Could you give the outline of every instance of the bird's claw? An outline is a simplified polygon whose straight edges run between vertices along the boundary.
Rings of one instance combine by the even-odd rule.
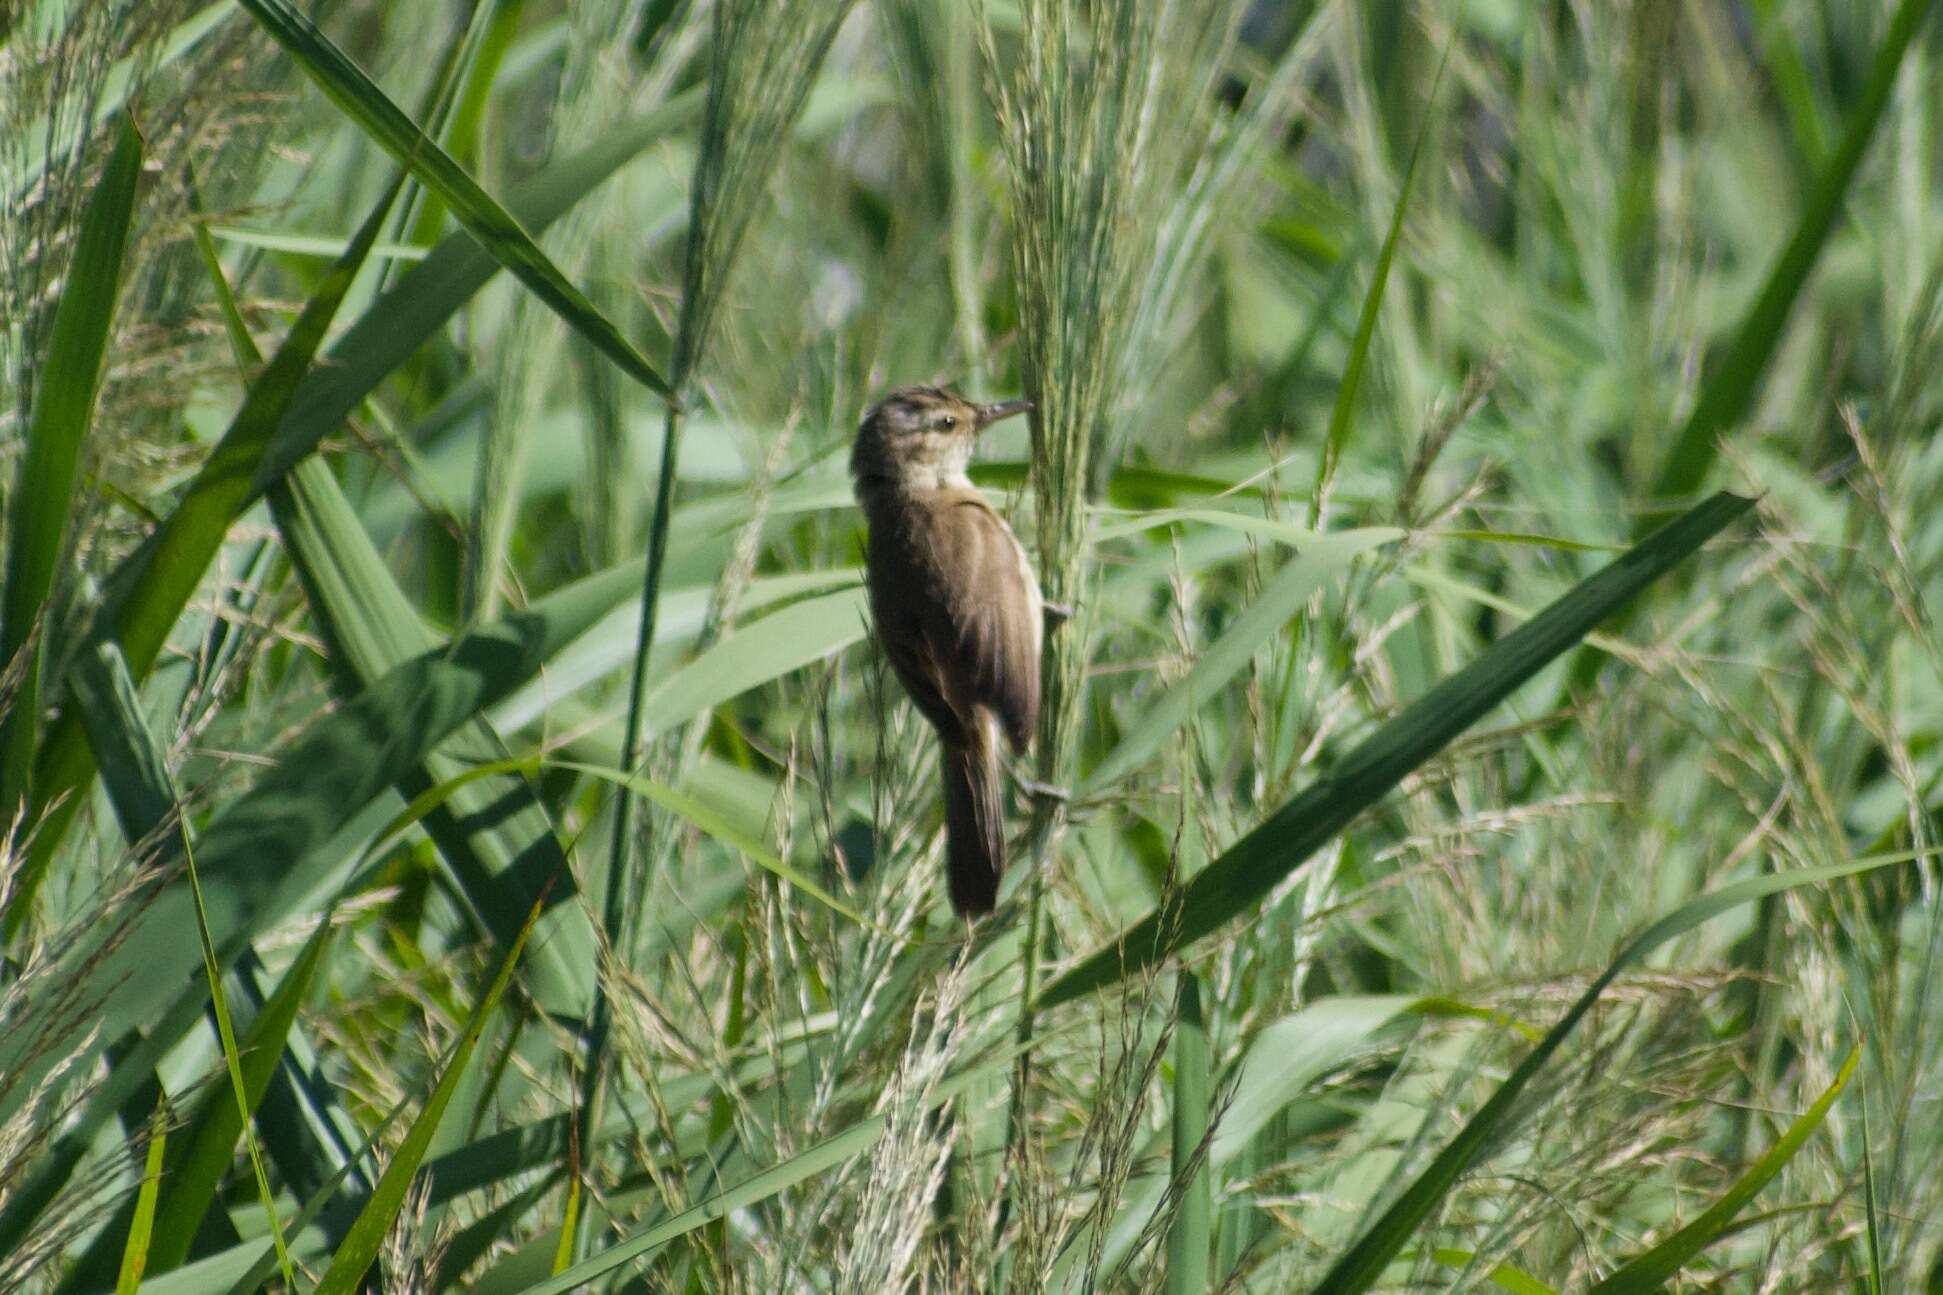
[[[1069,605],[1043,601],[1042,606],[1045,625],[1048,630],[1056,629],[1072,618],[1074,609]]]

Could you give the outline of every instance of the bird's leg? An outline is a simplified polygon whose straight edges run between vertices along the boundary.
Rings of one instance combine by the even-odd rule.
[[[1023,761],[1014,760],[1012,774],[1014,784],[1024,796],[1036,800],[1051,800],[1063,805],[1071,803],[1071,795],[1066,789],[1040,781],[1030,776],[1026,769]]]

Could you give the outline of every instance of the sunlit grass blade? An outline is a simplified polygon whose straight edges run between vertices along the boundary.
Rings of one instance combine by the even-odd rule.
[[[1085,780],[1081,795],[1095,794],[1135,768],[1163,744],[1205,704],[1220,693],[1261,647],[1281,633],[1310,597],[1332,578],[1340,577],[1356,557],[1404,534],[1392,528],[1370,528],[1316,537],[1269,578],[1253,603],[1217,639],[1200,653],[1188,673],[1145,708],[1116,745]]]
[[[473,767],[419,793],[383,830],[376,843],[379,848],[412,825],[418,823],[468,786],[480,780],[516,774],[535,774],[547,769],[567,770],[614,785],[627,785],[636,794],[649,799],[841,915],[861,924],[867,919],[805,874],[697,799],[643,775],[626,776],[619,769],[574,761],[519,756]]]
[[[55,310],[45,358],[34,374],[34,402],[10,502],[4,582],[0,589],[0,670],[26,650],[18,687],[0,724],[0,816],[11,818],[32,789],[40,708],[40,654],[36,637],[59,569],[68,556],[61,541],[75,509],[75,492],[83,444],[88,435],[120,291],[124,253],[133,217],[144,147],[133,121],[124,114],[116,131],[115,145],[89,197]],[[32,882],[24,875],[9,913],[9,932],[17,928],[16,913],[24,912]]]
[[[1912,855],[1902,854],[1766,875],[1730,885],[1691,900],[1629,941],[1482,1107],[1365,1234],[1329,1270],[1312,1295],[1357,1295],[1371,1288],[1414,1233],[1491,1142],[1513,1124],[1516,1104],[1525,1089],[1617,976],[1663,943],[1733,908],[1795,888],[1839,880],[1884,867],[1910,863]]]
[[[1508,1263],[1500,1262],[1492,1267],[1485,1275],[1486,1280],[1508,1295],[1560,1295],[1555,1289]],[[1430,1259],[1442,1266],[1460,1269],[1468,1268],[1477,1258],[1472,1252],[1454,1248],[1438,1248],[1431,1252]]]
[[[336,105],[376,142],[416,176],[491,255],[573,328],[636,380],[671,401],[674,393],[667,380],[623,337],[617,327],[563,275],[513,214],[486,193],[437,143],[425,136],[402,110],[299,10],[285,0],[238,0]]]
[[[165,1130],[159,1119],[154,1121],[145,1160],[142,1182],[137,1194],[132,1221],[128,1231],[116,1284],[116,1295],[133,1295],[139,1286],[149,1259],[157,1198],[163,1173],[163,1163],[167,1142]]]
[[[237,1113],[237,1125],[245,1142],[260,1200],[266,1213],[280,1269],[288,1289],[297,1288],[291,1260],[260,1149],[251,1124],[252,1100],[224,990],[222,971],[195,860],[195,851],[185,828],[181,840],[186,875],[194,906],[195,924],[212,1011],[217,1025],[223,1058],[229,1081],[229,1096]]]
[[[1697,401],[1669,451],[1651,490],[1654,506],[1677,500],[1698,490],[1718,455],[1718,439],[1745,416],[1795,303],[1810,277],[1862,158],[1871,143],[1910,44],[1932,5],[1932,0],[1902,0],[1887,27],[1869,75],[1840,142],[1808,189],[1799,223],[1770,270],[1758,297],[1742,320],[1726,352],[1704,384]],[[1665,513],[1649,513],[1642,521],[1643,529],[1664,518]]]
[[[1492,645],[1471,664],[1444,681],[1344,757],[1326,775],[1292,799],[1188,881],[1176,907],[1153,913],[1047,985],[1040,1001],[1047,1007],[1094,992],[1181,949],[1254,906],[1361,812],[1392,790],[1402,779],[1608,616],[1753,506],[1751,500],[1723,493],[1705,501],[1560,597],[1534,619]]]
[[[1212,1098],[1208,1034],[1198,978],[1191,973],[1182,975],[1180,986],[1180,1012],[1174,1034],[1171,1128],[1171,1189],[1178,1199],[1166,1242],[1166,1295],[1196,1295],[1209,1289],[1212,1240],[1212,1168],[1206,1161]]]
[[[386,1168],[377,1187],[353,1223],[315,1290],[314,1295],[351,1295],[359,1286],[407,1199],[413,1179],[425,1157],[444,1114],[465,1073],[482,1032],[510,982],[521,953],[543,910],[544,898],[533,906],[524,928],[502,958],[492,982],[470,1014],[441,1071],[439,1080]]]
[[[1793,1159],[1820,1124],[1855,1072],[1861,1056],[1860,1044],[1853,1046],[1831,1084],[1808,1110],[1792,1122],[1781,1138],[1735,1180],[1734,1184],[1698,1217],[1591,1288],[1591,1295],[1647,1295],[1661,1289],[1671,1277],[1728,1229],[1742,1209]]]

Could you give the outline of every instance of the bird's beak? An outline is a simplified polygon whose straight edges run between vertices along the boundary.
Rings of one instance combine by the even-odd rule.
[[[981,430],[997,421],[1030,411],[1034,408],[1032,401],[1025,399],[1015,399],[977,406],[976,411],[977,430]]]

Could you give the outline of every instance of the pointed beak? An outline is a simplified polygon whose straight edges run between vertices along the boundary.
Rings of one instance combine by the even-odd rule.
[[[997,421],[1030,411],[1035,407],[1029,399],[1015,399],[977,406],[977,429],[982,431],[986,427]]]

